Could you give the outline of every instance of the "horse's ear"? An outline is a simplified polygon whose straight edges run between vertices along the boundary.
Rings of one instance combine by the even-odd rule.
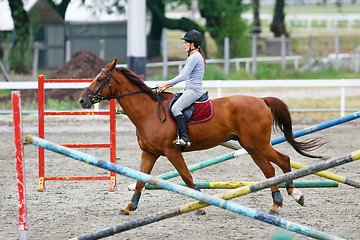
[[[110,65],[110,68],[111,70],[115,68],[116,66],[116,56],[113,61]]]

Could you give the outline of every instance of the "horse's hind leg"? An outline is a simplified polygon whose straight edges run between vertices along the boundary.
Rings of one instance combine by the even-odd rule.
[[[141,192],[145,185],[145,183],[137,180],[136,184],[135,191],[131,200],[129,204],[118,212],[119,215],[129,215],[130,211],[133,211],[137,209],[138,204],[141,194]],[[156,161],[159,157],[159,155],[155,155],[146,151],[142,151],[140,171],[144,173],[150,174],[153,167]]]
[[[277,158],[273,158],[269,159],[269,160],[277,165],[282,169],[283,173],[286,173],[291,172],[291,168],[290,159],[288,156],[281,153],[275,150],[274,150],[278,156]],[[287,193],[298,203],[303,206],[304,206],[304,196],[301,192],[301,191],[295,188],[293,182],[294,181],[287,181],[286,184]]]
[[[259,167],[262,171],[266,178],[270,178],[275,176],[275,169],[272,165],[269,160],[272,160],[278,156],[275,150],[270,146],[269,147],[260,149],[253,150],[251,149],[246,149],[249,153],[253,159],[254,161]],[[279,187],[276,185],[271,187],[272,196],[273,200],[273,205],[270,210],[269,214],[278,214],[278,208],[283,206],[283,200],[279,190]]]

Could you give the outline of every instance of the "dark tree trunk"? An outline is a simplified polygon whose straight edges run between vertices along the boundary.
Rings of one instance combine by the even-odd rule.
[[[259,15],[260,5],[260,1],[258,0],[253,0],[253,14],[254,12],[253,26],[252,33],[259,34],[261,33],[261,23]]]
[[[162,27],[164,27],[170,29],[177,29],[182,30],[186,32],[195,29],[199,31],[203,34],[204,34],[204,29],[199,25],[193,21],[189,19],[185,18],[177,19],[172,19],[166,18],[165,13],[165,9],[163,9],[158,5],[164,4],[159,0],[160,4],[153,4],[153,2],[158,2],[156,1],[150,0],[152,1],[147,1],[147,6],[151,12],[153,17],[155,16],[160,26],[161,23],[161,28],[160,28],[155,32],[149,34],[154,34],[151,39],[159,39],[161,40],[161,35]],[[205,55],[206,53],[205,43],[202,47],[202,50],[203,48]],[[160,47],[158,47],[159,51],[159,56],[160,54]],[[158,36],[155,38],[155,34],[156,35]]]
[[[29,44],[29,39],[30,35],[29,30],[29,19],[27,13],[24,9],[22,0],[8,0],[11,11],[12,18],[14,22],[14,27],[15,35],[12,47],[10,51],[9,61],[10,63],[10,69],[11,69],[18,73],[29,73],[29,68],[25,65],[24,56]]]
[[[60,4],[55,4],[53,0],[47,0],[47,1],[52,7],[54,9],[58,12],[63,19],[65,19],[65,14],[68,6],[71,1],[72,0],[62,0]]]
[[[201,5],[199,5],[200,15],[206,19],[206,27],[209,29],[217,27],[222,21],[221,17],[222,18],[221,14],[216,15],[216,13],[214,16],[214,11],[212,11],[215,5],[213,1],[208,2],[204,1],[203,1]],[[210,33],[210,34],[214,41],[215,41],[217,46],[222,46],[224,38],[219,36],[221,35],[219,34],[215,34],[211,32]]]
[[[161,56],[161,43],[162,31],[164,26],[162,21],[159,15],[164,16],[165,14],[165,6],[162,0],[150,0],[152,1],[147,1],[146,3],[152,14],[151,26],[150,31],[147,37],[147,57],[150,58]],[[159,14],[153,13],[155,12],[150,9],[156,9],[157,13]]]
[[[271,31],[273,32],[275,37],[279,37],[282,35],[288,36],[288,33],[287,33],[284,21],[285,17],[284,11],[285,1],[283,0],[276,0],[275,10],[274,15],[273,21],[270,27]]]

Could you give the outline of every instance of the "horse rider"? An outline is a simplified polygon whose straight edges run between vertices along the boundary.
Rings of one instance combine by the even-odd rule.
[[[204,94],[203,85],[202,87],[204,73],[206,64],[204,53],[200,47],[204,41],[204,37],[198,30],[190,30],[180,39],[184,41],[183,46],[188,55],[184,68],[181,71],[176,77],[168,81],[158,84],[159,91],[162,92],[180,82],[185,81],[185,86],[180,97],[174,104],[171,109],[172,112],[178,127],[178,138],[172,142],[178,146],[190,146],[191,144],[188,134],[188,130],[185,116],[181,112],[192,104]]]

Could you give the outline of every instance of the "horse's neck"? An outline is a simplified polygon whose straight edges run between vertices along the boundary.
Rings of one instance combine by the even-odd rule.
[[[135,95],[131,96],[122,97],[117,99],[121,107],[122,107],[126,114],[136,127],[141,127],[143,122],[150,116],[152,112],[157,111],[156,104],[146,93],[140,93]]]
[[[151,99],[151,97],[146,93],[139,93],[133,95],[121,97],[117,99],[121,107],[122,107],[126,114],[136,127],[139,128],[145,125],[150,116],[157,112],[157,102]],[[114,89],[116,93],[115,95],[120,95],[134,93],[140,91],[140,87],[139,87],[132,83],[125,77],[123,78],[122,77],[118,78],[118,82],[119,81],[116,88]]]

